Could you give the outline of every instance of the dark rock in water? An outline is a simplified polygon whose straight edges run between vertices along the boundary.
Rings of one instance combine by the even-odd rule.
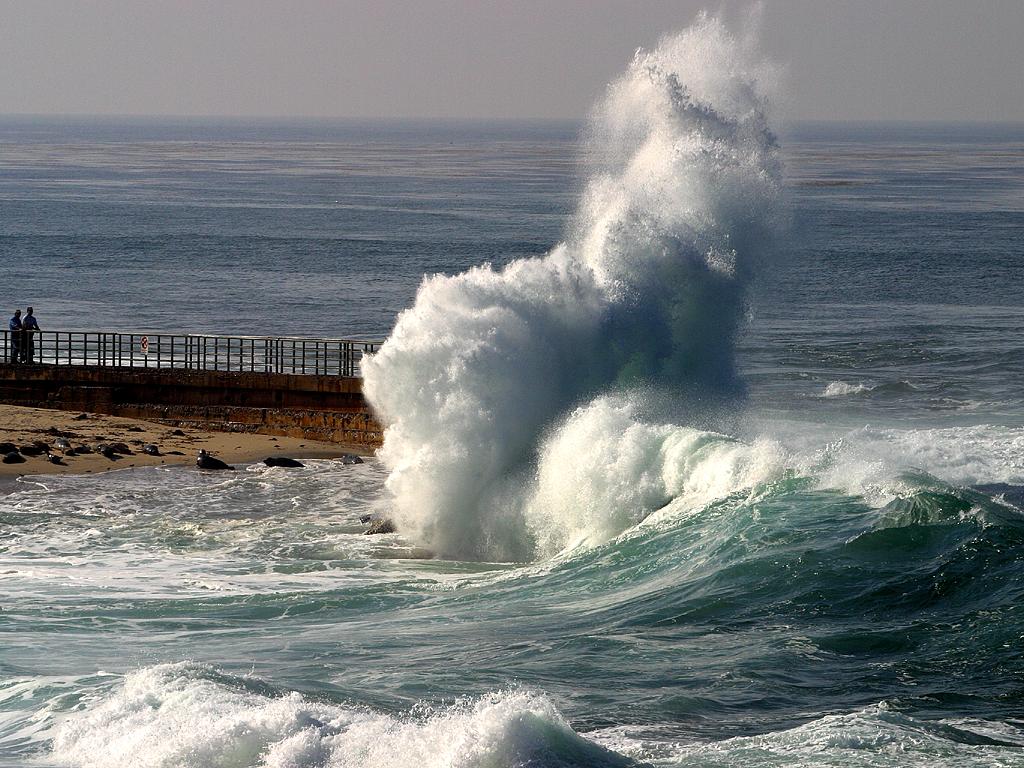
[[[395,528],[392,522],[386,518],[380,518],[373,521],[369,529],[365,531],[365,535],[373,535],[395,533]]]
[[[264,464],[269,467],[295,467],[300,468],[306,466],[297,460],[287,457],[274,456],[263,459]]]
[[[342,464],[351,465],[360,464],[364,463],[363,459],[359,456],[354,454],[350,454],[346,453],[341,456],[340,460]]]
[[[3,455],[2,463],[9,464],[24,463],[26,460],[20,452],[16,451],[10,451]]]
[[[155,456],[159,456],[160,452],[158,446],[154,444],[145,444],[142,448],[142,452],[148,455]]]
[[[0,454],[6,454],[18,450],[17,446],[13,443],[9,442],[2,442],[0,445]]]
[[[20,453],[26,456],[38,456],[42,455],[48,451],[48,446],[37,443],[33,443],[29,444],[23,445],[19,448]]]
[[[122,442],[116,442],[110,444],[110,448],[117,453],[125,455],[131,455],[132,453],[131,449],[126,443]]]
[[[232,470],[235,468],[212,456],[204,450],[200,450],[196,460],[197,467],[206,470]]]

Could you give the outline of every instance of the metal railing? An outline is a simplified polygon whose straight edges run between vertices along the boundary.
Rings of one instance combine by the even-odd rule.
[[[376,351],[383,342],[378,340],[328,339],[309,338],[86,331],[35,331],[30,334],[2,330],[0,362],[57,365],[80,365],[153,368],[176,368],[239,372],[258,372],[337,376],[360,376],[362,355]]]

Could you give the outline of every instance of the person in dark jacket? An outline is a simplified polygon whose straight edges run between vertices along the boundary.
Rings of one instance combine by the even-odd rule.
[[[40,329],[36,318],[33,313],[33,307],[29,306],[26,310],[25,316],[22,320],[22,338],[21,342],[22,352],[22,362],[27,363],[34,363],[35,335]]]
[[[20,363],[21,355],[22,327],[21,310],[17,309],[9,322],[10,348],[10,355],[9,359],[11,363]]]

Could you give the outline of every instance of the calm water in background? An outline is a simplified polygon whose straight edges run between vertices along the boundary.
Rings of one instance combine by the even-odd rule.
[[[1023,549],[1024,419],[1024,127],[803,125],[784,135],[791,226],[755,284],[738,355],[749,395],[735,437],[750,444],[766,435],[784,448],[791,471],[756,499],[728,497],[683,520],[640,529],[611,544],[562,560],[521,567],[419,560],[403,540],[366,540],[357,518],[379,502],[384,472],[373,462],[354,468],[321,462],[297,474],[255,468],[216,482],[182,469],[44,480],[0,499],[0,764],[91,765],[627,765],[634,761],[671,765],[1024,765]],[[384,337],[424,275],[542,254],[563,237],[581,183],[575,125],[66,122],[0,120],[0,256],[8,308],[33,304],[44,328]],[[446,748],[468,758],[445,763]]]

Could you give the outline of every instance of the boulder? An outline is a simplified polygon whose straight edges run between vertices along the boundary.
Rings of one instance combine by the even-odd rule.
[[[341,463],[347,465],[351,465],[360,464],[364,463],[363,459],[359,456],[354,454],[344,453],[340,458]]]
[[[41,444],[37,442],[23,445],[19,448],[20,453],[26,456],[39,456],[48,452],[49,446],[45,444]]]
[[[26,460],[20,452],[16,451],[12,451],[5,453],[2,459],[2,463],[9,464],[24,463]]]
[[[161,455],[158,446],[154,444],[145,444],[142,448],[142,452],[148,455],[155,456]]]
[[[394,533],[396,530],[392,521],[386,518],[380,518],[373,520],[370,526],[364,533],[366,535],[374,535]]]
[[[17,446],[13,443],[9,442],[0,442],[0,454],[6,454],[10,452],[18,450]]]

